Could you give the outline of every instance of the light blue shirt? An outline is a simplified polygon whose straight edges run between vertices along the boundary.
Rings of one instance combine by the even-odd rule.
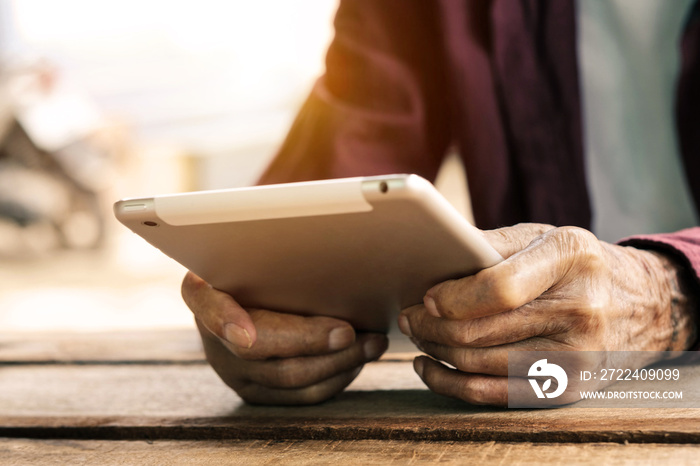
[[[685,22],[694,0],[578,0],[578,57],[580,69],[584,128],[584,152],[593,213],[593,231],[601,240],[612,241],[634,234],[669,232],[697,225],[698,220],[687,184],[679,152],[674,114],[674,100],[679,67],[679,43]]]

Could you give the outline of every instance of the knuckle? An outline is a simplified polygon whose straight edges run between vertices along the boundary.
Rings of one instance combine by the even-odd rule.
[[[520,298],[521,294],[520,287],[520,283],[518,271],[515,267],[511,266],[504,270],[499,269],[499,273],[488,273],[485,278],[485,287],[489,290],[490,294],[489,298],[490,304],[501,310],[511,310],[520,306]]]
[[[473,361],[468,352],[455,349],[451,352],[453,353],[451,359],[455,367],[460,371],[465,372],[469,372],[473,371]]]
[[[592,239],[596,239],[595,235],[589,231],[583,228],[572,226],[563,226],[551,230],[551,234],[556,237],[565,238],[576,241],[583,242],[581,243],[590,242]]]
[[[506,243],[511,241],[510,235],[506,232],[506,230],[502,228],[497,228],[499,229],[492,230],[489,232],[491,236],[494,236],[493,240],[501,242]]]
[[[458,324],[448,327],[446,334],[450,344],[461,347],[467,347],[472,346],[480,337],[477,333],[475,327],[475,321],[471,320],[469,321],[458,321]]]
[[[532,237],[533,236],[538,236],[543,234],[555,228],[551,225],[547,224],[533,223],[527,223],[526,225],[530,228]]]
[[[562,261],[563,273],[571,272],[582,273],[586,274],[604,269],[605,265],[605,258],[604,249],[602,244],[593,233],[582,228],[569,226],[556,228],[550,232],[551,237],[555,242],[558,255]]]
[[[474,348],[481,348],[493,345],[498,342],[494,333],[498,334],[492,330],[488,330],[488,331],[477,334],[479,335],[473,333],[471,339],[468,344],[469,347]]]
[[[449,343],[462,347],[470,346],[473,341],[472,333],[468,327],[469,326],[461,326],[461,328],[455,331],[448,333]]]
[[[600,254],[601,249],[600,244],[596,236],[589,231],[579,227],[566,226],[557,228],[551,231],[551,235],[557,241],[562,253],[569,255],[574,255],[578,257],[594,257]]]
[[[433,299],[440,315],[449,319],[453,318],[457,318],[464,304],[462,300],[461,283],[457,280],[449,280],[442,283],[438,286],[434,287],[430,295]],[[415,313],[416,317],[422,317],[422,313]]]
[[[251,319],[255,326],[268,327],[274,327],[276,323],[273,318],[275,313],[266,310],[255,308],[248,308],[246,310]]]
[[[275,386],[282,388],[301,388],[309,384],[308,381],[308,371],[304,371],[297,359],[293,358],[276,360],[272,370],[272,380]]]

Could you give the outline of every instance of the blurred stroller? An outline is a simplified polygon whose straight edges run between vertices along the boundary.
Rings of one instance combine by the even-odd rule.
[[[92,141],[91,136],[100,122],[97,113],[84,99],[58,91],[54,85],[54,70],[43,65],[6,80],[0,113],[0,222],[6,227],[0,230],[0,242],[4,240],[18,250],[11,252],[36,254],[58,249],[83,249],[98,248],[105,241],[105,220],[99,194],[110,184],[111,167],[110,154]],[[1,237],[14,234],[14,241]]]

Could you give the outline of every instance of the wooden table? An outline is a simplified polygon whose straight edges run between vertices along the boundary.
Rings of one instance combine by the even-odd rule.
[[[429,392],[411,369],[412,355],[396,351],[367,366],[347,391],[327,403],[308,407],[263,407],[246,405],[224,385],[205,362],[194,329],[170,331],[94,334],[0,334],[0,464],[298,464],[472,463],[477,464],[700,464],[700,409],[615,409],[510,410],[470,406]]]

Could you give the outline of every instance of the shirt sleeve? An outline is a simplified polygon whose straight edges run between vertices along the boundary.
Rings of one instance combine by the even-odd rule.
[[[688,270],[693,278],[696,290],[700,290],[700,227],[694,227],[671,233],[633,236],[622,240],[619,244],[625,246],[631,246],[646,249],[653,249],[665,252],[675,257],[677,261],[688,268]]]
[[[398,173],[415,173],[432,180],[436,175],[450,140],[449,111],[445,89],[439,31],[433,3],[420,0],[355,0],[341,2],[334,21],[335,35],[326,56],[326,72],[316,83],[302,107],[278,153],[259,180],[261,184]]]
[[[684,269],[682,274],[684,286],[695,304],[700,302],[700,227],[694,227],[671,233],[633,236],[619,241],[620,245],[653,250],[666,253],[671,257]],[[700,342],[697,338],[690,350],[695,351],[700,351]],[[695,362],[700,360],[699,354],[694,360]]]

